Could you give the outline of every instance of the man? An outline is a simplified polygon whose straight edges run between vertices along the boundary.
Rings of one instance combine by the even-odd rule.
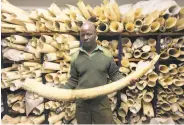
[[[79,52],[75,54],[72,58],[71,65],[71,70],[70,74],[71,76],[67,83],[65,84],[64,88],[69,89],[83,89],[95,87],[107,84],[108,76],[113,81],[119,80],[122,76],[117,65],[116,65],[112,56],[110,52],[106,49],[101,47],[102,46],[97,45],[96,40],[97,38],[95,26],[91,23],[89,22],[85,22],[82,26],[80,32],[80,40],[82,44],[82,47],[81,47]],[[107,95],[103,96],[92,99],[86,100],[76,100],[76,117],[78,124],[113,124],[113,118],[110,103],[108,98]]]

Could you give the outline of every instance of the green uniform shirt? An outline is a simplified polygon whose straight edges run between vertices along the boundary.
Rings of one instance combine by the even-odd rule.
[[[69,89],[82,89],[95,87],[107,84],[108,76],[113,81],[119,80],[122,76],[120,72],[118,67],[114,61],[114,60],[110,52],[106,49],[98,45],[95,49],[91,54],[89,54],[82,48],[79,49],[81,50],[73,55],[71,65],[71,69],[70,74],[71,76],[67,83],[65,84],[64,88]]]
[[[120,74],[119,69],[114,60],[110,52],[106,49],[102,47],[97,45],[97,46],[91,54],[89,54],[82,48],[76,53],[73,55],[71,63],[71,69],[70,74],[71,76],[67,83],[64,86],[65,89],[83,89],[95,87],[107,84],[108,80],[108,75],[112,82],[118,80],[123,77],[121,73]],[[79,102],[78,99],[77,102]]]

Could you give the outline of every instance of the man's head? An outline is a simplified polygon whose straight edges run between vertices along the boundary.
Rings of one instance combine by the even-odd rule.
[[[82,43],[83,48],[86,50],[90,50],[94,48],[95,46],[96,48],[96,36],[97,38],[96,34],[96,30],[94,25],[92,24],[94,23],[89,22],[85,22],[82,26],[80,32],[80,40]]]

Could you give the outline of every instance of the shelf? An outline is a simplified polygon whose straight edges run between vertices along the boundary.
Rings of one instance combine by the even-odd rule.
[[[118,35],[123,36],[147,36],[154,35],[152,36],[160,35],[165,36],[172,35],[170,36],[179,35],[184,35],[184,32],[175,32],[171,33],[173,32],[163,33],[144,33],[146,34],[142,33],[131,33],[125,32],[121,33],[117,32],[99,32],[101,33],[97,33],[97,35],[102,36],[120,36]],[[47,35],[51,35],[51,36],[56,33],[63,34],[68,34],[76,36],[79,36],[80,34],[79,32],[75,33],[77,32],[26,32],[22,33],[18,32],[13,32],[15,33],[2,33],[1,36],[4,37],[12,35],[16,35],[29,36],[36,36]]]

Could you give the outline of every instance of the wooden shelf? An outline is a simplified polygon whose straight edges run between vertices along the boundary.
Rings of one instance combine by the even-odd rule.
[[[176,32],[160,33],[144,33],[146,34],[142,33],[131,33],[125,32],[121,33],[117,32],[99,32],[101,33],[97,33],[97,35],[102,36],[148,36],[153,35],[151,36],[161,35],[166,36],[170,35],[171,36],[180,35],[184,35],[184,32]],[[4,37],[12,35],[16,35],[29,36],[36,36],[47,35],[51,35],[51,36],[56,33],[63,34],[70,34],[75,36],[79,36],[80,34],[79,32],[75,33],[77,32],[22,32],[24,33],[18,32],[14,32],[12,33],[1,33],[1,36]]]

